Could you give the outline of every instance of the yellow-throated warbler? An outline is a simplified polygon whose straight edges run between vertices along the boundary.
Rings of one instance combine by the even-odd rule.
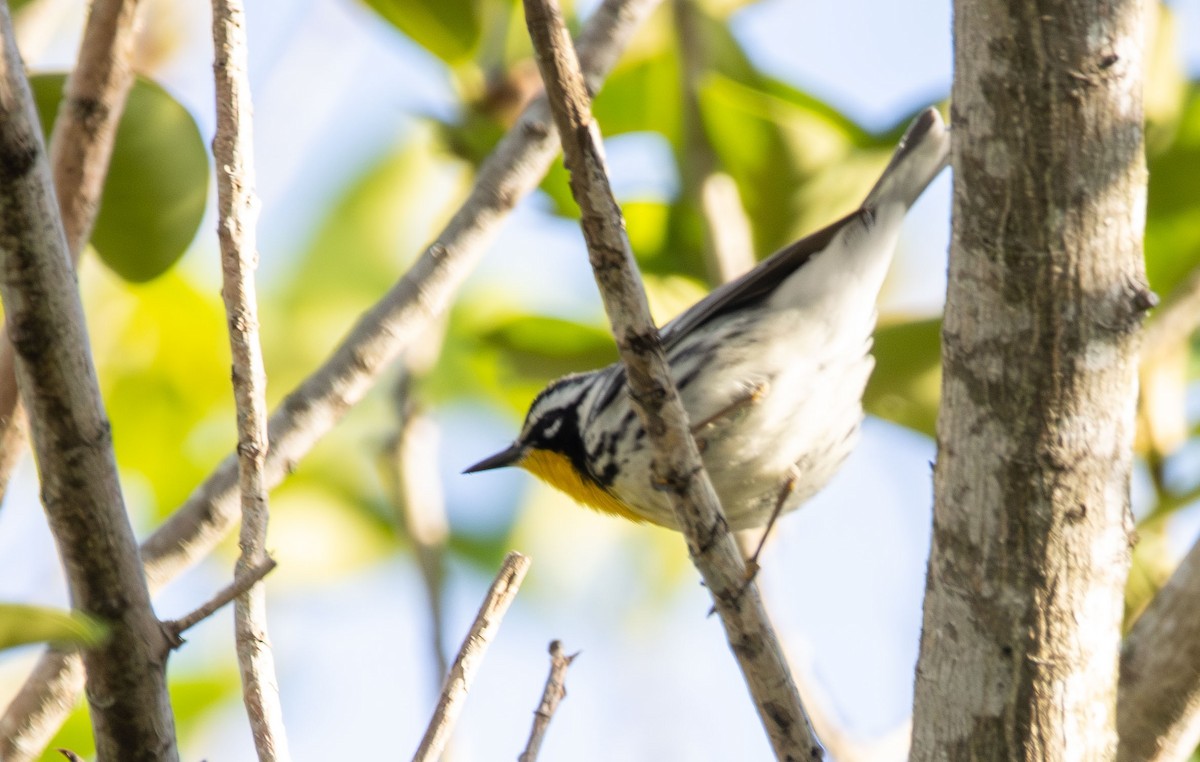
[[[707,469],[732,529],[759,527],[781,511],[793,510],[825,485],[851,451],[862,417],[862,395],[874,363],[869,353],[876,314],[875,304],[907,210],[948,161],[949,133],[936,109],[929,108],[911,124],[882,175],[857,211],[772,255],[743,276],[720,287],[667,324],[661,332],[663,347]],[[615,364],[596,371],[564,377],[553,382],[534,399],[518,438],[510,447],[468,468],[467,473],[518,465],[587,506],[633,519],[678,528],[668,500],[651,482],[651,450],[630,399],[622,365]]]

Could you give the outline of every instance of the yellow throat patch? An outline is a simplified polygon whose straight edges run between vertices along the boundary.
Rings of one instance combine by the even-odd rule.
[[[600,512],[616,515],[641,524],[648,520],[635,512],[612,494],[580,474],[565,455],[547,450],[531,450],[522,459],[518,465],[546,483],[564,493],[581,504]]]

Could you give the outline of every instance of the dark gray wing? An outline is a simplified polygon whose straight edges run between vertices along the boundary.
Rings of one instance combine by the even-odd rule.
[[[843,227],[861,217],[869,218],[872,213],[870,209],[860,209],[834,223],[783,248],[740,277],[715,289],[702,299],[662,327],[659,335],[667,354],[681,338],[715,318],[767,298],[776,287],[810,260],[816,254],[824,250]],[[606,385],[593,410],[593,415],[609,405],[625,385],[624,366],[619,362],[607,369]]]
[[[740,277],[715,289],[694,305],[669,322],[661,329],[660,334],[665,349],[669,350],[680,338],[714,318],[764,299],[770,295],[776,287],[811,259],[813,255],[824,250],[843,227],[855,219],[872,213],[867,209],[860,209],[826,227],[787,246],[769,257]]]

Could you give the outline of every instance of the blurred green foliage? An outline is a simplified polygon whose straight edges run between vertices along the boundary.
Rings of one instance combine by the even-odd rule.
[[[273,401],[308,374],[441,226],[463,196],[476,166],[515,119],[519,105],[538,93],[519,6],[511,0],[370,0],[368,4],[401,33],[443,62],[461,97],[461,110],[449,121],[427,120],[344,188],[282,279],[262,286],[263,325]],[[742,2],[699,2],[691,39],[683,40],[667,3],[639,33],[596,99],[595,112],[605,135],[653,134],[668,147],[679,178],[688,153],[684,88],[693,87],[699,130],[715,168],[734,180],[747,218],[760,256],[852,209],[874,180],[911,115],[901,115],[890,128],[872,133],[821,101],[756,69],[726,21]],[[106,315],[96,340],[122,468],[131,483],[143,485],[159,518],[178,504],[232,442],[222,315],[216,295],[173,275],[137,289],[101,277],[89,291],[89,304]],[[613,362],[614,346],[599,316],[587,319],[539,313],[484,285],[469,288],[421,352],[434,358],[419,371],[415,394],[431,407],[481,402],[498,407],[516,422],[535,393],[551,378]],[[1151,284],[1165,297],[1199,261],[1200,85],[1182,80],[1177,56],[1156,53],[1148,96],[1150,184],[1146,247]],[[315,450],[278,496],[282,516],[290,505],[330,532],[344,515],[347,544],[373,546],[358,563],[396,547],[391,508],[375,457],[389,437],[395,412],[384,394],[378,394]],[[682,190],[667,197],[623,198],[629,233],[647,277],[649,293],[664,320],[705,290],[704,233],[693,195]],[[876,370],[865,397],[869,412],[932,437],[940,392],[938,316],[884,314],[875,339]],[[503,556],[507,535],[465,537],[452,534],[451,549],[479,562]],[[559,162],[540,186],[551,212],[572,219],[577,213]],[[159,90],[142,81],[131,107],[171,112]],[[685,42],[700,51],[704,73],[685,82],[679,51]],[[170,140],[194,152],[195,136],[178,125]],[[357,565],[354,558],[329,559],[330,570]],[[1163,11],[1159,27],[1169,34],[1172,17]],[[183,183],[178,194],[194,193],[195,183]]]
[[[209,169],[206,150],[192,116],[159,85],[139,77],[131,90],[118,129],[100,207],[90,242],[105,265],[129,282],[146,282],[159,276],[181,258],[194,237],[206,207]],[[40,74],[30,78],[45,136],[48,140],[66,80],[66,74]]]
[[[84,264],[83,278],[103,390],[113,424],[119,465],[141,514],[156,522],[175,508],[233,445],[233,411],[223,313],[216,289],[174,271],[158,278],[185,250],[204,210],[208,161],[192,119],[160,87],[138,80],[116,150],[93,245],[122,281]],[[427,120],[343,189],[281,279],[260,285],[261,313],[272,401],[277,401],[321,361],[363,310],[380,297],[454,210],[472,179],[472,171],[511,124],[520,104],[536,93],[521,15],[516,0],[366,0],[382,19],[443,63],[462,100],[453,120]],[[744,208],[728,212],[748,217],[759,256],[844,214],[862,198],[886,161],[910,114],[881,132],[868,131],[823,102],[756,69],[726,21],[745,0],[705,0],[697,29],[706,74],[690,85],[683,81],[677,28],[668,3],[651,18],[596,99],[595,112],[605,135],[652,133],[669,146],[676,176],[684,177],[686,127],[698,127],[710,148],[714,166],[734,179]],[[539,313],[484,285],[469,289],[422,348],[414,394],[428,407],[487,404],[518,420],[534,393],[555,376],[608,364],[617,354],[602,322]],[[311,580],[346,573],[404,547],[379,458],[397,423],[385,388],[364,403],[304,461],[273,497],[272,544],[280,558],[293,557],[272,580]],[[1150,182],[1146,237],[1147,266],[1153,287],[1165,297],[1200,264],[1200,83],[1156,89],[1150,108]],[[865,397],[870,413],[932,437],[939,397],[940,321],[936,315],[883,315],[875,340],[877,368]],[[664,318],[705,292],[704,231],[689,193],[669,197],[623,199],[629,234],[647,277],[650,299]],[[493,571],[521,521],[517,516],[494,533],[452,530],[447,547],[452,558]],[[197,679],[172,677],[181,726],[236,690],[235,674]],[[1160,542],[1142,544],[1134,574],[1142,601],[1162,583]],[[560,163],[541,184],[542,199],[554,215],[577,216]],[[45,125],[59,95],[62,76],[34,78]],[[1177,57],[1155,56],[1151,82],[1182,82]],[[55,743],[86,754],[79,714]],[[665,586],[678,579],[685,560],[673,545],[671,573],[649,570],[644,576]],[[700,125],[685,124],[683,89],[694,85]],[[659,536],[647,532],[639,542],[659,543]]]
[[[106,638],[108,630],[105,625],[81,613],[64,611],[31,605],[0,603],[0,650],[35,642],[47,642],[62,646],[73,645],[97,645]]]

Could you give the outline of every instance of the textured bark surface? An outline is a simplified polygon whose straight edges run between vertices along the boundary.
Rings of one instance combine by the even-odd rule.
[[[126,514],[118,481],[110,428],[100,396],[84,325],[83,313],[33,102],[16,46],[6,4],[0,7],[0,227],[0,295],[15,356],[16,377],[27,408],[44,508],[66,573],[73,607],[108,624],[111,635],[104,644],[84,651],[83,658],[98,759],[128,762],[178,759],[165,675],[166,637],[153,613],[136,541]]]
[[[1118,702],[1119,760],[1123,762],[1171,762],[1189,759],[1200,741],[1200,674],[1196,665],[1200,664],[1200,549],[1199,542],[1190,551],[1171,578],[1137,620],[1126,638],[1121,656]]]
[[[1141,0],[1046,1],[956,0],[955,7],[954,159],[954,227],[943,343],[944,380],[935,483],[934,527],[915,700],[913,760],[981,759],[1104,760],[1116,755],[1115,701],[1123,587],[1129,559],[1130,525],[1128,498],[1136,384],[1138,329],[1153,298],[1145,286],[1141,249],[1145,194],[1141,99],[1143,12]]]

